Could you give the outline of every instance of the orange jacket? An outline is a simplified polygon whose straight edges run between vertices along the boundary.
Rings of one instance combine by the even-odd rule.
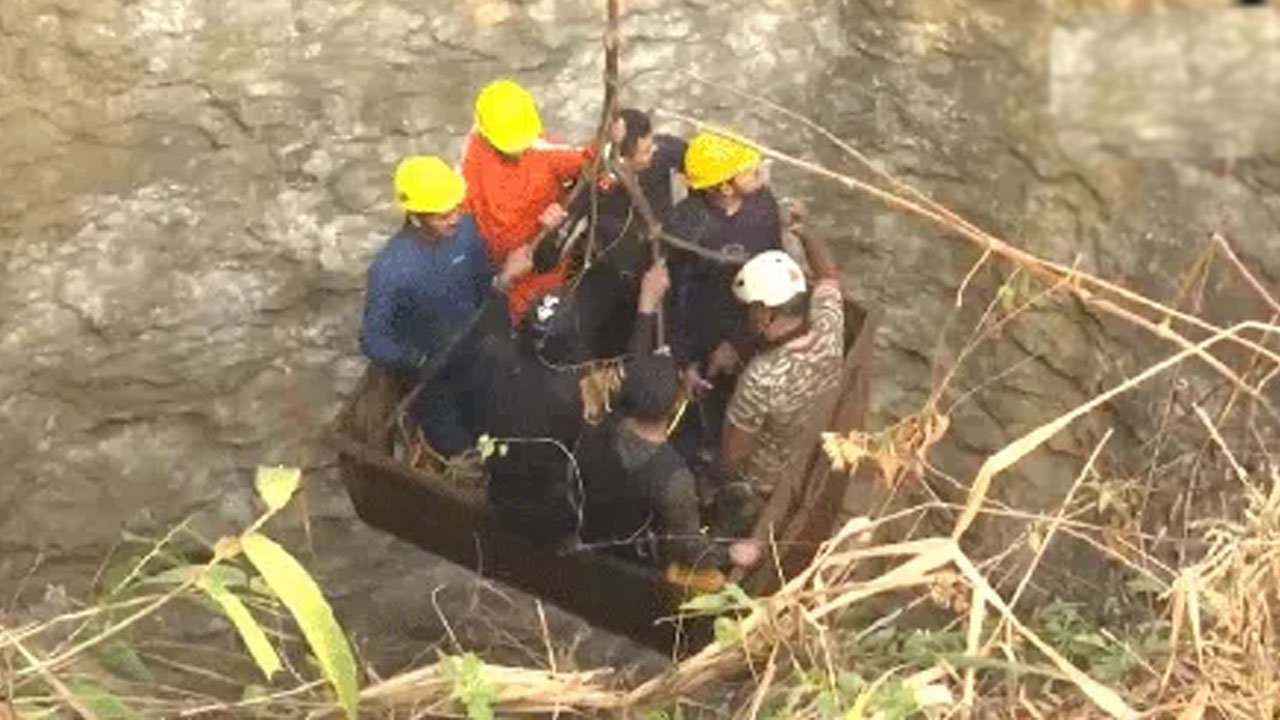
[[[535,239],[541,227],[538,217],[547,206],[562,199],[564,185],[578,176],[584,162],[593,156],[593,150],[552,144],[542,141],[515,159],[503,155],[474,131],[466,140],[461,170],[468,186],[465,207],[473,214],[494,266],[500,266],[509,253]],[[509,305],[513,323],[519,322],[525,309],[535,297],[564,283],[565,267],[561,266],[547,273],[527,275],[515,281],[509,289]]]

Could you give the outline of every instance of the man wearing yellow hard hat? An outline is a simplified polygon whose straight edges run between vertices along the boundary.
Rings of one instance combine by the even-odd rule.
[[[592,149],[551,144],[542,138],[543,127],[536,102],[528,91],[513,80],[502,78],[487,84],[478,95],[475,108],[475,130],[468,136],[463,154],[462,171],[468,185],[465,205],[473,215],[493,261],[499,264],[511,253],[528,245],[543,228],[554,228],[564,221],[566,212],[562,204],[566,186],[578,176],[584,163],[594,155]],[[563,284],[566,269],[562,264],[548,272],[530,274],[516,281],[509,291],[512,322],[518,322],[534,297]]]
[[[404,212],[404,225],[381,249],[368,271],[366,303],[360,335],[362,351],[403,386],[413,386],[421,369],[479,312],[487,294],[495,287],[502,289],[527,272],[532,263],[528,251],[509,254],[496,278],[473,217],[461,208],[467,189],[463,177],[437,156],[413,156],[400,161],[394,176],[394,190],[397,203]],[[458,391],[466,391],[449,382],[450,369],[466,359],[452,357],[439,376],[427,385],[413,410],[433,448],[446,455],[456,454],[475,444],[459,416]]]
[[[698,412],[689,414],[679,442],[686,453],[712,449],[718,444],[722,419],[740,369],[752,350],[744,309],[735,299],[731,289],[736,268],[699,258],[690,253],[671,252],[672,292],[672,350],[681,368],[686,389],[698,398]],[[665,226],[668,232],[710,250],[738,256],[744,261],[760,253],[783,247],[779,205],[763,179],[760,152],[724,134],[703,130],[691,140],[683,160],[690,194],[673,209]]]

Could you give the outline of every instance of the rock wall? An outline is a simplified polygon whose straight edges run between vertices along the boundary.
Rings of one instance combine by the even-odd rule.
[[[5,0],[0,15],[0,272],[0,579],[20,578],[40,559],[41,579],[95,560],[127,530],[155,530],[190,515],[211,535],[252,518],[251,469],[260,463],[301,463],[311,469],[311,513],[341,525],[353,522],[320,434],[364,368],[355,343],[366,263],[398,221],[387,192],[394,161],[410,152],[458,154],[476,88],[500,73],[529,83],[543,103],[547,126],[570,139],[588,138],[601,101],[600,3],[583,0],[260,0],[252,3],[203,0]],[[748,4],[635,0],[625,3],[627,101],[733,124],[781,149],[846,170],[854,166],[821,138],[725,87],[745,89],[825,124],[887,168],[984,227],[1038,252],[1168,298],[1170,281],[1200,253],[1206,232],[1229,221],[1241,251],[1268,281],[1280,280],[1276,237],[1280,167],[1275,156],[1239,160],[1230,175],[1203,158],[1137,159],[1104,150],[1075,153],[1058,141],[1050,94],[1053,28],[1082,18],[1073,3],[1017,0],[766,0]],[[957,316],[955,293],[980,253],[927,224],[776,166],[781,194],[808,199],[815,226],[837,240],[852,295],[885,311],[875,392],[878,424],[916,410],[930,390],[936,349],[952,355],[1005,272],[993,265],[977,275]],[[1130,333],[1070,303],[1050,305],[979,351],[954,386],[958,394],[995,379],[956,408],[952,435],[934,456],[940,467],[963,480],[984,454],[1134,369]],[[1011,501],[1048,505],[1060,498],[1101,424],[1095,420],[1023,463],[1018,481],[999,488]],[[425,557],[352,532],[348,552],[395,552],[401,568]],[[1110,409],[1129,442],[1141,441],[1143,405]],[[338,558],[322,568],[338,588],[353,582],[350,562]],[[1246,298],[1225,293],[1215,312],[1223,318],[1243,315]]]

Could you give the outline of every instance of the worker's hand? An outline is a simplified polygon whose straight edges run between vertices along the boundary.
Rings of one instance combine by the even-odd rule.
[[[498,279],[504,288],[514,280],[531,272],[533,268],[533,251],[532,244],[524,244],[507,255]]]
[[[741,359],[733,345],[726,341],[716,347],[709,359],[707,377],[713,379],[721,375],[730,375],[737,372],[741,364]]]
[[[698,396],[704,391],[711,388],[712,384],[702,377],[695,363],[685,369],[681,375],[682,382],[687,394],[691,397]]]
[[[625,119],[620,116],[615,118],[610,127],[609,134],[609,142],[616,145],[621,143],[625,138],[627,129]]]
[[[801,202],[794,200],[790,200],[785,205],[783,211],[783,227],[785,232],[790,233],[802,232],[807,218],[807,210]]]
[[[758,543],[753,540],[740,540],[731,544],[728,551],[730,560],[735,566],[742,568],[749,568],[758,563],[761,557],[761,551]]]
[[[539,223],[544,227],[548,229],[553,229],[557,227],[567,219],[567,211],[558,203],[552,203],[545,208],[539,216]]]
[[[656,312],[670,286],[670,279],[665,259],[653,264],[644,275],[641,281],[638,302],[638,311],[643,314],[652,314]]]

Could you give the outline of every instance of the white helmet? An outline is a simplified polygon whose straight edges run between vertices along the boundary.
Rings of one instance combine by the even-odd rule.
[[[754,256],[740,269],[733,283],[734,294],[743,303],[760,303],[767,307],[779,307],[807,290],[807,285],[803,270],[788,253],[778,250],[769,250]]]

